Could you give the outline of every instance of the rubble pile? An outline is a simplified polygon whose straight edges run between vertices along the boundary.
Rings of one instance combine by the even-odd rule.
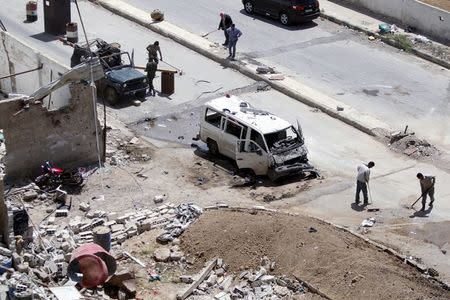
[[[273,300],[280,299],[289,299],[295,294],[302,294],[307,292],[307,288],[302,285],[298,280],[290,278],[286,276],[278,276],[270,275],[270,272],[274,270],[276,266],[275,262],[271,261],[266,257],[261,258],[261,266],[256,270],[246,270],[237,275],[227,273],[228,266],[220,258],[215,261],[215,266],[205,278],[192,293],[192,295],[208,295],[217,299],[223,300],[230,299],[269,299]],[[190,276],[182,275],[179,280],[185,283],[191,283],[195,280]]]
[[[85,213],[84,216],[75,216],[69,220],[71,206],[61,205],[57,209],[50,207],[46,210],[48,214],[44,219],[29,230],[26,237],[16,236],[16,242],[11,244],[9,249],[4,245],[0,249],[0,261],[4,271],[0,278],[0,284],[8,286],[11,295],[18,297],[24,295],[31,295],[32,299],[52,299],[50,288],[64,285],[68,280],[68,266],[72,258],[72,252],[82,245],[95,242],[94,228],[101,226],[109,228],[111,253],[116,254],[116,257],[127,256],[126,252],[121,253],[120,246],[125,240],[149,230],[164,227],[166,235],[170,241],[181,234],[188,225],[198,218],[202,211],[201,207],[191,204],[182,204],[177,206],[172,204],[165,204],[153,209],[147,209],[130,212],[120,215],[114,212],[108,212],[100,210],[91,210],[90,203],[84,202],[79,205],[78,209]],[[37,201],[45,199],[41,196],[46,194],[33,184],[31,184],[23,188],[13,191],[6,200],[13,211],[23,208],[18,198]],[[172,261],[179,260],[184,254],[180,251],[174,251],[169,254]],[[27,202],[24,206],[30,206]]]
[[[433,156],[439,154],[439,150],[434,146],[429,143],[425,140],[422,140],[416,137],[414,133],[394,133],[390,137],[389,147],[393,150],[405,154],[414,158],[420,158]]]
[[[0,132],[0,174],[4,173],[5,165],[3,160],[5,156],[6,152],[6,148],[5,147],[3,131],[1,129]]]
[[[108,160],[110,165],[121,165],[128,161],[142,161],[144,162],[150,160],[151,158],[149,154],[145,153],[145,146],[141,142],[139,138],[135,137],[131,138],[128,142],[124,141],[121,137],[119,137],[120,132],[115,132],[118,130],[110,130],[108,133],[108,139],[106,153],[107,160]]]

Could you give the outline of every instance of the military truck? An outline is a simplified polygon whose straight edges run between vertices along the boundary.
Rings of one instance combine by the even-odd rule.
[[[104,99],[112,105],[119,103],[124,96],[134,95],[138,97],[145,97],[148,86],[147,77],[141,72],[135,69],[133,60],[128,52],[121,51],[119,43],[108,43],[100,39],[97,39],[90,43],[91,51],[87,49],[86,45],[82,46],[73,43],[74,51],[71,60],[71,67],[75,66],[91,55],[98,56],[105,72],[105,77],[96,82],[98,96]],[[91,49],[94,44],[97,48]]]

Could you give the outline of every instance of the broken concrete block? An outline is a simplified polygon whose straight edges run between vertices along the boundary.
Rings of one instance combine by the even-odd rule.
[[[171,253],[169,249],[167,248],[161,248],[156,250],[155,249],[154,255],[154,259],[159,262],[167,262],[169,259],[171,255]]]
[[[275,281],[275,277],[271,275],[264,275],[260,277],[259,280],[265,284],[269,284]]]
[[[217,294],[214,297],[214,299],[221,300],[231,300],[231,298],[229,294],[224,292],[221,292]]]
[[[186,275],[182,275],[179,277],[181,282],[188,284],[189,284],[193,282],[193,280],[192,276]]]
[[[27,201],[31,201],[37,198],[38,198],[38,193],[36,191],[32,190],[27,190],[29,191],[24,192],[22,195],[23,200],[29,202]]]
[[[64,251],[65,251],[65,252],[69,250],[70,246],[71,245],[67,242],[64,242],[62,243],[60,248]]]
[[[47,224],[52,225],[54,224],[56,219],[54,218],[56,217],[52,216],[47,219]]]
[[[123,231],[125,228],[126,227],[122,224],[116,224],[111,226],[111,231],[114,233],[119,231]]]
[[[22,263],[22,258],[17,252],[13,252],[15,253],[12,253],[12,258],[14,265],[18,265]]]
[[[219,276],[223,276],[225,272],[226,271],[222,268],[218,268],[215,272],[215,274]]]
[[[166,198],[165,195],[156,195],[153,200],[154,200],[154,203],[158,204],[163,202],[165,199]]]
[[[44,271],[43,270],[39,270],[35,269],[34,271],[33,269],[33,272],[41,281],[45,283],[50,281],[50,277],[49,274],[48,274]]]
[[[233,281],[233,276],[231,275],[227,276],[226,276],[223,281],[219,287],[221,290],[228,291]]]
[[[212,286],[216,284],[218,276],[214,274],[211,274],[207,280],[206,283],[208,286]]]
[[[88,212],[90,209],[91,208],[89,203],[85,202],[83,202],[79,204],[79,209],[84,212]]]
[[[58,217],[67,217],[69,212],[68,209],[57,209],[55,212],[55,216]]]
[[[180,251],[176,251],[174,252],[170,252],[170,260],[173,261],[179,261],[184,255],[184,253]]]
[[[29,264],[25,262],[24,263],[17,265],[15,269],[17,269],[15,270],[21,273],[28,273],[29,271]]]
[[[8,257],[11,257],[12,253],[12,251],[7,248],[3,247],[0,247],[0,254]]]
[[[274,293],[275,293],[280,296],[283,297],[284,297],[290,294],[290,292],[288,288],[286,287],[276,285],[273,287]]]

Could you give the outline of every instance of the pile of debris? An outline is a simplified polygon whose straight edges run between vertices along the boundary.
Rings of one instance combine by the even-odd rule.
[[[291,279],[286,276],[276,276],[268,274],[276,268],[275,262],[271,261],[266,257],[261,258],[261,265],[257,271],[247,270],[242,272],[237,276],[227,273],[228,266],[219,258],[207,264],[207,267],[194,277],[184,275],[180,276],[180,280],[185,283],[193,283],[186,291],[178,295],[178,299],[184,299],[192,295],[209,295],[215,299],[225,300],[230,299],[289,299],[295,294],[302,294],[307,292],[307,288],[302,285],[297,279]]]
[[[5,167],[3,159],[4,159],[6,153],[6,149],[5,147],[3,131],[1,129],[0,131],[0,174],[4,173],[4,171]]]
[[[121,251],[120,246],[125,240],[149,230],[160,228],[165,228],[164,237],[168,240],[172,240],[180,235],[189,224],[196,220],[202,212],[201,208],[192,204],[182,204],[177,206],[172,204],[165,204],[153,209],[147,209],[130,212],[120,215],[114,212],[108,212],[99,210],[91,211],[90,203],[84,202],[79,205],[79,209],[84,212],[85,216],[75,216],[69,220],[63,219],[70,216],[71,206],[62,205],[58,208],[49,207],[47,211],[48,215],[39,223],[29,227],[24,236],[15,235],[15,243],[10,243],[9,249],[4,245],[0,245],[0,260],[2,267],[0,271],[0,284],[8,287],[10,295],[16,297],[28,295],[34,299],[47,299],[52,296],[52,288],[67,285],[75,286],[77,282],[69,281],[70,263],[74,258],[73,252],[83,245],[96,242],[96,229],[105,228],[110,235],[107,250],[111,249],[111,253],[117,259],[124,256],[132,258],[128,253]],[[22,188],[20,193],[14,193],[7,198],[8,206],[15,210],[27,209],[22,205],[25,197],[29,199],[44,200],[45,193],[40,190],[32,183],[26,189]],[[92,291],[84,289],[86,294]],[[24,204],[29,207],[29,202]]]
[[[422,140],[416,137],[414,133],[410,133],[398,132],[390,136],[389,147],[393,150],[407,155],[417,159],[417,158],[430,157],[439,154],[439,150],[434,146],[429,143],[425,140]]]

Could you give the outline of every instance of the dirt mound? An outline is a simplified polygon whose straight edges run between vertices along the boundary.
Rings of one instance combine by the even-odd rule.
[[[277,263],[273,274],[295,276],[307,281],[333,299],[450,299],[450,293],[426,279],[415,269],[403,263],[396,258],[370,245],[348,233],[308,217],[299,217],[277,214],[261,213],[255,214],[226,211],[208,211],[194,224],[190,226],[182,236],[181,246],[188,255],[188,259],[195,260],[195,267],[200,268],[206,261],[219,256],[229,265],[231,271],[236,272],[240,270],[254,268],[259,265],[261,257],[266,256]]]

